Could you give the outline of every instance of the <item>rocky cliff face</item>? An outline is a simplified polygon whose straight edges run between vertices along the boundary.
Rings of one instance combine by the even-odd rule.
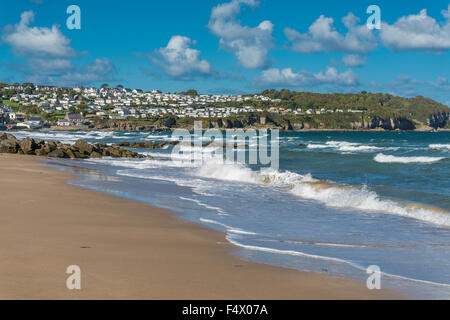
[[[314,123],[312,119],[304,118],[300,118],[296,121],[292,122],[286,116],[278,115],[268,115],[249,114],[231,118],[224,118],[203,120],[203,129],[217,129],[221,130],[230,129],[261,128],[261,127],[272,128],[277,128],[283,131],[296,130],[306,130],[311,128],[328,129],[324,123]],[[193,123],[195,119],[191,119],[191,124],[185,121],[181,122],[176,117],[163,117],[148,125],[139,125],[132,121],[115,120],[111,120],[103,122],[91,127],[91,129],[100,130],[125,131],[169,131],[180,127],[193,130]],[[409,119],[401,117],[391,118],[374,117],[370,119],[355,120],[342,127],[342,129],[359,130],[363,129],[382,130],[416,130],[415,122]],[[437,115],[431,116],[429,122],[431,127],[443,127],[450,122],[449,119],[450,114],[443,113]]]
[[[414,122],[408,119],[404,118],[392,118],[382,119],[378,117],[374,117],[370,123],[369,129],[374,129],[381,128],[385,130],[413,130],[416,128]]]
[[[450,113],[443,112],[433,115],[431,115],[428,120],[428,125],[436,129],[445,127],[449,122],[450,124]]]
[[[208,128],[221,129],[235,129],[246,128],[251,127],[257,125],[264,125],[264,126],[280,128],[282,130],[294,130],[289,120],[285,119],[281,122],[273,119],[267,116],[250,115],[245,117],[234,119],[227,119],[209,120]]]

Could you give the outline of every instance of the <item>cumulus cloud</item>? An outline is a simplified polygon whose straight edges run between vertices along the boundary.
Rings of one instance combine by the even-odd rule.
[[[220,38],[220,46],[221,48],[234,54],[242,66],[249,69],[262,69],[268,67],[270,63],[268,56],[268,52],[273,46],[273,33],[274,25],[268,20],[262,21],[257,27],[250,27],[241,25],[237,18],[243,4],[247,5],[251,7],[256,7],[259,3],[255,0],[233,0],[230,2],[218,5],[212,9],[211,15],[208,27],[211,32]]]
[[[442,10],[442,14],[446,19],[445,23],[440,24],[433,18],[428,15],[426,9],[421,10],[419,14],[415,15],[410,15],[399,18],[395,23],[391,25],[383,22],[380,36],[382,41],[385,46],[394,51],[424,51],[440,53],[450,50],[450,3],[447,10]]]
[[[359,25],[360,19],[351,13],[341,20],[348,31],[344,34],[339,33],[334,26],[334,19],[322,15],[309,27],[308,32],[303,34],[291,28],[285,28],[284,32],[287,38],[292,42],[291,49],[303,53],[335,52],[356,53],[366,53],[376,48],[377,44],[376,39],[371,30],[369,30],[365,24]]]
[[[60,30],[58,26],[54,25],[50,28],[44,27],[34,27],[30,26],[34,20],[34,13],[31,11],[26,11],[21,14],[20,22],[15,25],[8,25],[2,31],[2,37],[3,42],[9,45],[14,55],[25,59],[26,64],[19,67],[9,64],[14,68],[22,72],[28,81],[39,83],[56,84],[61,85],[82,84],[111,79],[115,69],[111,61],[107,59],[97,59],[92,65],[78,66],[71,60],[80,56],[80,53],[73,49],[70,44],[70,39],[65,36]]]
[[[351,67],[359,67],[365,65],[366,61],[366,58],[360,55],[350,54],[346,55],[342,58],[342,63],[344,66]]]
[[[272,86],[277,87],[284,86],[288,87],[322,85],[329,84],[343,86],[353,86],[358,84],[359,80],[356,74],[351,70],[339,73],[337,69],[333,67],[328,67],[325,72],[321,71],[318,73],[313,73],[308,71],[304,71],[295,72],[290,68],[281,69],[273,68],[262,71],[262,74],[256,80],[257,84],[261,86]]]
[[[56,25],[51,28],[42,27],[42,28],[28,26],[34,21],[34,13],[31,11],[26,11],[21,14],[20,22],[16,25],[12,26],[10,25],[4,28],[2,38],[3,41],[11,46],[14,53],[18,55],[37,56],[48,56],[56,58],[64,57],[65,58],[75,56],[75,52],[70,45],[70,39],[64,36]]]
[[[166,47],[156,50],[156,56],[152,56],[151,58],[154,63],[162,68],[167,75],[173,78],[182,79],[190,79],[197,76],[212,76],[215,72],[210,63],[200,58],[200,51],[190,47],[196,43],[192,40],[190,38],[178,35],[174,35],[169,41]]]

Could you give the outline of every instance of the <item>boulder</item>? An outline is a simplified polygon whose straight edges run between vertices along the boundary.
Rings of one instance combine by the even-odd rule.
[[[78,148],[80,152],[81,152],[88,155],[92,153],[94,151],[94,147],[90,144],[85,141],[80,139],[74,145],[74,147]]]
[[[69,157],[65,152],[60,149],[57,149],[49,153],[48,154],[49,157],[60,158],[69,158]]]
[[[58,146],[55,141],[50,141],[46,143],[42,148],[44,152],[48,154],[49,153],[56,150],[58,147]]]
[[[63,152],[72,159],[73,159],[77,158],[75,153],[74,153],[72,149],[69,148],[63,151]]]
[[[90,156],[80,152],[74,152],[75,158],[80,159],[88,159],[89,157]]]
[[[101,158],[102,156],[103,155],[95,151],[91,153],[90,157],[93,158]]]
[[[18,143],[14,141],[5,139],[0,141],[0,153],[17,153],[20,149],[20,147]]]
[[[0,134],[0,141],[9,141],[17,143],[20,143],[20,140],[19,140],[14,136],[10,134],[5,133],[1,133],[3,134]]]
[[[38,148],[40,149],[37,149],[33,152],[35,152],[35,155],[40,156],[45,156],[49,153],[43,148]]]
[[[33,139],[29,137],[25,138],[20,142],[20,147],[24,153],[24,154],[33,155],[35,154],[35,150],[37,149],[37,145]]]

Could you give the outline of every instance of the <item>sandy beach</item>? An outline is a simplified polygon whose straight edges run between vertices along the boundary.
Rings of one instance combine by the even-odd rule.
[[[0,220],[0,299],[387,299],[403,297],[395,293],[383,290],[367,290],[365,283],[321,274],[309,273],[243,261],[232,255],[234,247],[227,243],[223,234],[177,219],[175,213],[149,206],[145,204],[90,191],[67,184],[67,180],[77,178],[54,170],[40,163],[39,157],[0,154],[0,197],[1,201]],[[67,290],[66,285],[66,267],[77,264],[81,269],[81,290]]]

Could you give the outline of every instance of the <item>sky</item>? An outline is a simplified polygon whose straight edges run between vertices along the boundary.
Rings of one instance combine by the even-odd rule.
[[[193,88],[202,93],[230,94],[253,93],[272,88],[319,92],[381,92],[408,97],[423,95],[450,106],[450,0],[413,0],[405,1],[369,0],[323,0],[309,1],[275,0],[207,0],[185,1],[176,0],[154,1],[133,0],[121,1],[91,0],[0,0],[0,82],[27,82],[63,86],[99,86],[104,83],[146,90],[159,89],[165,92],[177,92]],[[380,29],[370,29],[366,23],[371,14],[366,12],[370,5],[378,5],[381,17]],[[75,22],[67,11],[71,4],[80,8],[80,28],[70,28],[66,21]]]

